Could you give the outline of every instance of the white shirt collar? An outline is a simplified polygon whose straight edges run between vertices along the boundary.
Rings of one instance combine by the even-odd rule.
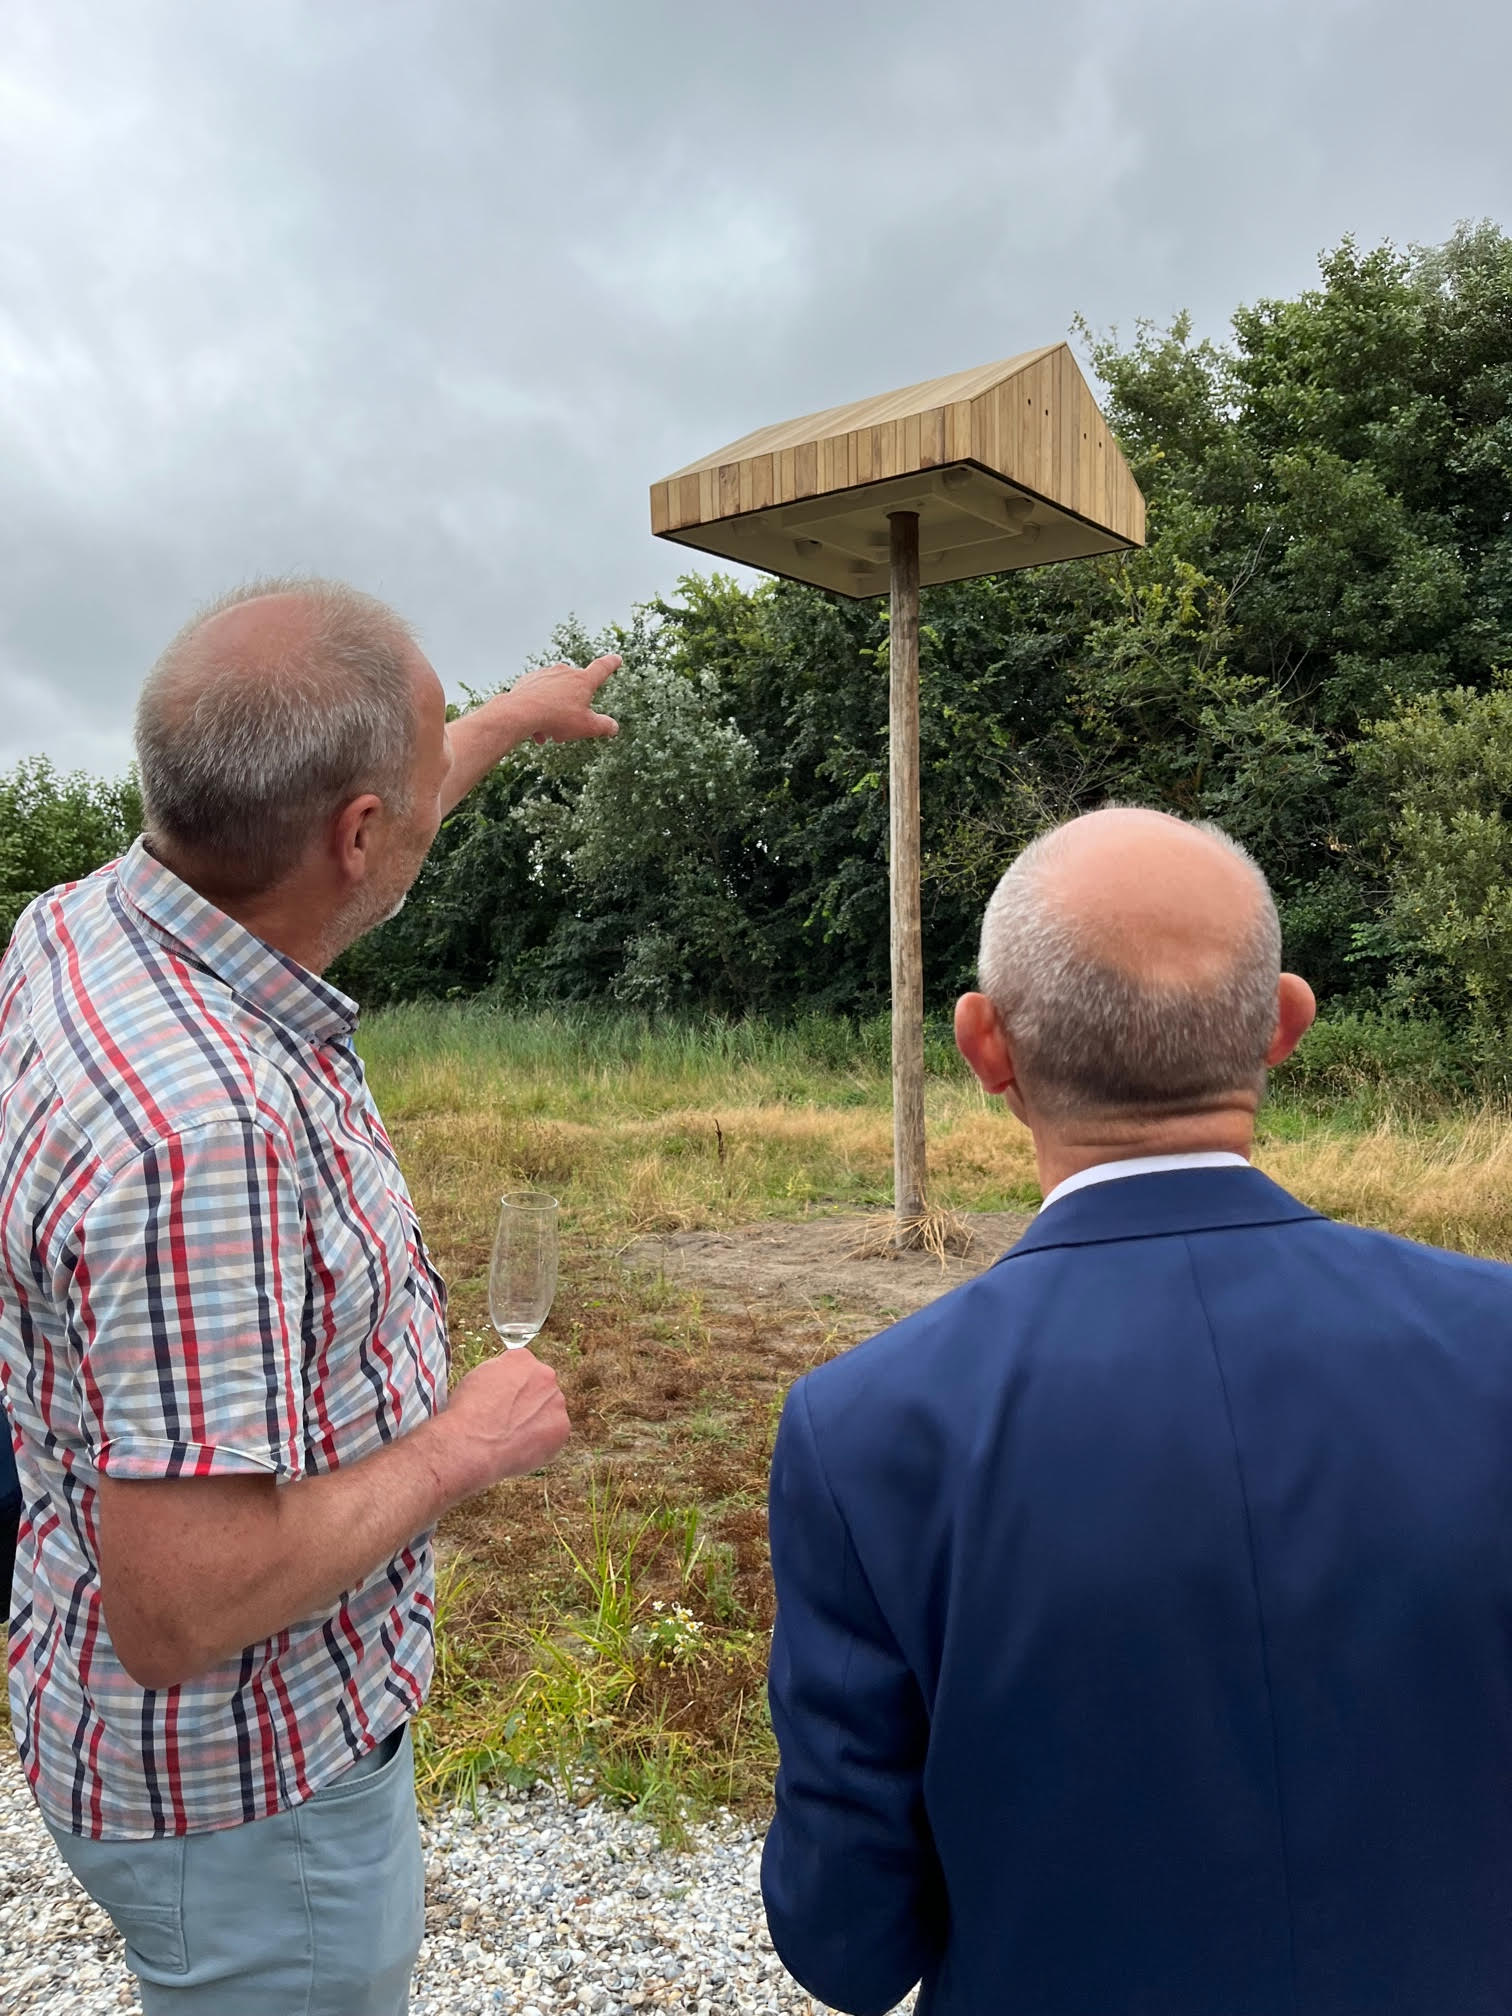
[[[1092,1185],[1149,1174],[1166,1173],[1178,1170],[1250,1165],[1245,1157],[1230,1151],[1201,1151],[1130,1158],[1093,1165],[1072,1174],[1053,1187],[1042,1201],[1042,1210],[1076,1191]]]

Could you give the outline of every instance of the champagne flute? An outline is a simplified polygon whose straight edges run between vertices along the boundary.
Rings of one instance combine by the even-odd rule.
[[[558,1269],[558,1200],[544,1192],[518,1192],[504,1195],[490,1265],[489,1304],[491,1322],[506,1349],[521,1349],[535,1338],[549,1314],[556,1289]]]

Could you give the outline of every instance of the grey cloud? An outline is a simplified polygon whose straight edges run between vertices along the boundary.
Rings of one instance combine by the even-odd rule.
[[[1425,17],[1403,0],[1146,0],[1146,4],[769,0],[761,6],[559,0],[547,8],[464,0],[265,0],[256,8],[206,8],[189,0],[12,0],[0,65],[0,764],[37,749],[100,768],[121,763],[139,673],[194,603],[244,575],[295,566],[343,574],[392,599],[416,620],[452,690],[509,676],[569,609],[596,626],[673,583],[684,557],[649,538],[645,489],[658,474],[758,424],[1057,338],[1078,309],[1100,325],[1189,307],[1213,330],[1238,300],[1306,285],[1317,250],[1341,236],[1437,239],[1464,215],[1507,216],[1510,179],[1499,100],[1512,40],[1506,9],[1454,0]]]

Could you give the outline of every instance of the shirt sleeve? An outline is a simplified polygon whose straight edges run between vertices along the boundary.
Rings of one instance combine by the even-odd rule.
[[[304,1232],[300,1189],[269,1135],[255,1126],[226,1121],[165,1138],[114,1174],[75,1227],[66,1307],[78,1370],[81,1434],[99,1473],[121,1480],[262,1473],[293,1479],[302,1472],[302,1348],[305,1295]]]

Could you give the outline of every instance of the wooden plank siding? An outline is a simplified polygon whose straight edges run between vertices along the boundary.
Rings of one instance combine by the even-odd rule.
[[[837,524],[853,492],[858,512],[880,508],[864,495],[868,487],[968,463],[1106,537],[1097,549],[1144,543],[1144,501],[1067,344],[1059,345],[760,430],[651,486],[651,529],[659,536],[688,535],[780,507],[835,497]]]

